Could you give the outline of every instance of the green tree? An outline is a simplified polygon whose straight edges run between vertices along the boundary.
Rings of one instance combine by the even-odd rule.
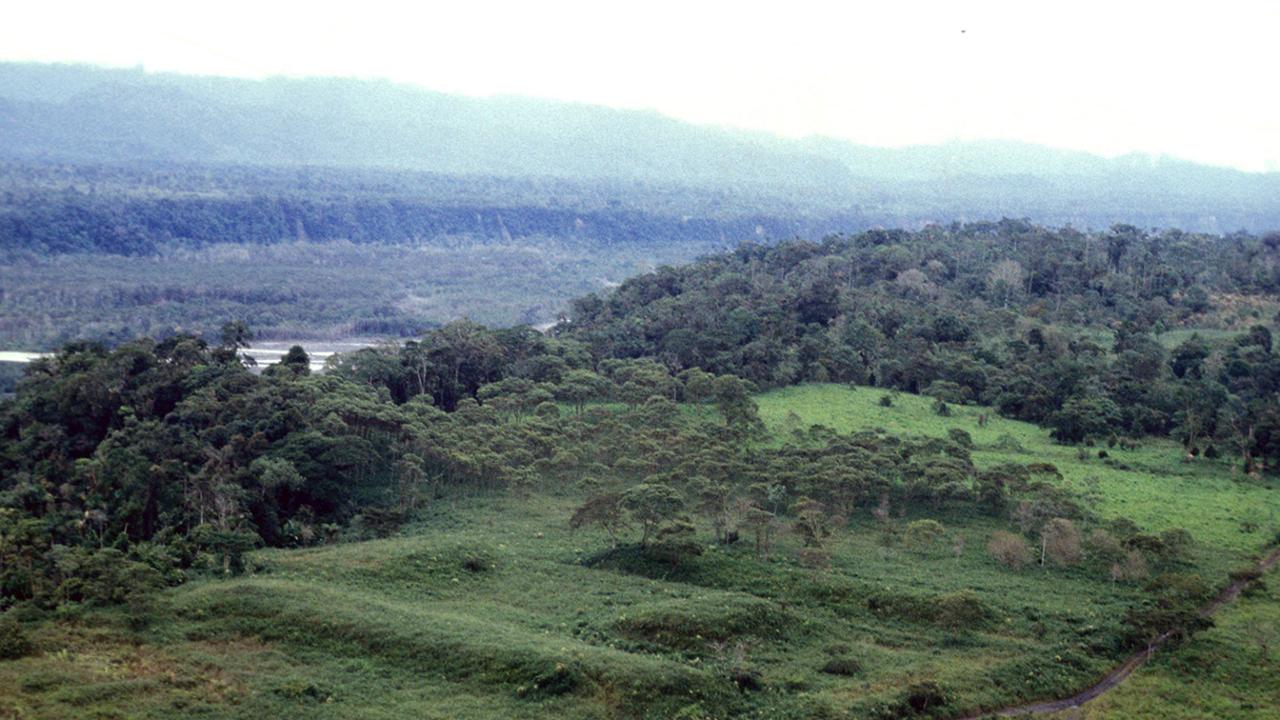
[[[1145,589],[1146,597],[1128,610],[1124,618],[1127,642],[1134,647],[1149,646],[1164,638],[1175,644],[1187,639],[1193,634],[1212,626],[1212,621],[1201,613],[1201,609],[1211,595],[1210,587],[1196,574],[1164,574],[1153,579]]]
[[[618,534],[628,527],[623,498],[619,493],[605,493],[591,496],[575,510],[570,520],[570,527],[574,530],[591,525],[597,525],[608,533],[613,546],[617,548]]]
[[[684,507],[684,498],[677,490],[662,482],[654,480],[648,480],[626,490],[622,495],[622,503],[634,521],[640,525],[642,533],[641,546],[645,548],[656,529],[664,523],[675,519]]]
[[[592,371],[586,370],[573,370],[566,373],[561,383],[556,389],[556,398],[572,403],[576,413],[580,415],[587,402],[601,399],[607,396],[608,388],[608,381]]]
[[[928,554],[934,550],[945,536],[946,532],[945,527],[939,522],[929,519],[921,519],[908,523],[905,535],[906,544],[917,552],[923,554]]]
[[[290,372],[296,376],[306,376],[310,374],[310,357],[300,345],[293,345],[288,350],[279,363],[279,367]]]

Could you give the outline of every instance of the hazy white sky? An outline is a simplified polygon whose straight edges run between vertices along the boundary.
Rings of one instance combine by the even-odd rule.
[[[823,134],[881,146],[936,142],[957,138],[1010,138],[1112,155],[1138,150],[1253,170],[1280,169],[1280,94],[1275,74],[1280,2],[1140,2],[1077,0],[1070,2],[804,2],[606,2],[454,0],[450,2],[314,1],[123,2],[42,0],[7,4],[0,30],[0,59],[89,62],[182,72],[260,77],[274,74],[379,77],[470,95],[515,94],[651,109],[682,119],[770,131],[791,136]]]

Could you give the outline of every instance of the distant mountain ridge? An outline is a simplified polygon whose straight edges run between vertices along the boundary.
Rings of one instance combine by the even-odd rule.
[[[1221,232],[1280,228],[1280,173],[1255,173],[1136,155],[1112,159],[1011,141],[958,142],[900,148],[876,148],[830,138],[786,139],[763,133],[694,125],[649,112],[513,97],[470,98],[379,80],[324,78],[255,80],[153,73],[75,65],[0,63],[0,160],[83,163],[148,161],[232,165],[385,168],[451,174],[520,177],[540,176],[590,182],[606,179],[713,188],[767,188],[792,194],[848,197],[848,204],[879,206],[908,222],[1026,216],[1050,224],[1066,222],[1098,226],[1120,221]]]
[[[155,160],[180,162],[376,166],[447,173],[503,175],[547,175],[574,178],[609,177],[714,184],[745,182],[814,185],[849,182],[848,172],[838,160],[765,147],[718,130],[684,124],[656,114],[520,98],[473,99],[377,80],[272,78],[264,81],[171,75],[85,67],[0,64],[0,153],[11,158],[84,161]]]

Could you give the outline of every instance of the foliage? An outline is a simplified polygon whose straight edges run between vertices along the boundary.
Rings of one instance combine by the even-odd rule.
[[[0,615],[0,660],[11,660],[23,657],[32,652],[33,645],[25,630],[19,622],[8,614]]]
[[[1045,556],[1056,565],[1063,566],[1071,566],[1079,563],[1083,556],[1081,534],[1074,524],[1070,520],[1063,518],[1052,518],[1041,531],[1042,540]]]
[[[575,530],[591,525],[597,525],[607,532],[616,547],[618,531],[625,530],[628,526],[621,495],[614,493],[590,496],[574,513],[570,520],[570,527]]]
[[[645,546],[660,526],[675,519],[684,506],[683,496],[673,488],[661,482],[645,482],[628,489],[622,496],[621,501],[634,521],[640,525],[642,533],[640,545]]]
[[[1211,620],[1201,615],[1200,610],[1212,593],[1202,578],[1194,574],[1163,574],[1153,579],[1146,588],[1147,597],[1140,603],[1130,608],[1125,615],[1126,639],[1131,646],[1139,647],[1152,642],[1157,638],[1166,637],[1173,643],[1182,642],[1192,635],[1214,625]]]
[[[1028,564],[1031,560],[1031,552],[1023,536],[1001,530],[993,533],[987,545],[987,551],[998,563],[1012,570],[1019,570]]]
[[[929,553],[937,547],[945,535],[946,529],[938,522],[931,519],[914,520],[906,527],[905,538],[906,544],[915,551],[921,553]]]

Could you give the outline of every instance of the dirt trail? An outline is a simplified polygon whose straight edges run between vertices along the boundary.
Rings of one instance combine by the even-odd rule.
[[[1120,684],[1153,656],[1155,651],[1166,643],[1170,633],[1158,637],[1147,649],[1135,653],[1105,675],[1093,686],[1066,698],[1007,707],[1002,709],[986,711],[965,716],[960,720],[976,720],[993,717],[1017,717],[1062,711],[1080,706],[1106,693]],[[1200,614],[1207,618],[1237,598],[1249,582],[1242,579],[1231,583],[1201,609]],[[1265,572],[1273,568],[1280,560],[1280,548],[1275,548],[1256,566],[1259,572]]]

